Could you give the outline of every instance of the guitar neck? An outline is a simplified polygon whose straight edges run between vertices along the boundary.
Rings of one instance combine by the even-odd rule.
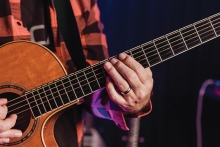
[[[34,89],[30,91],[26,92],[24,96],[26,97],[32,110],[34,117],[37,117],[47,112],[79,99],[96,91],[104,87],[105,85],[105,80],[106,76],[108,76],[106,72],[103,68],[103,64],[108,61],[112,58],[117,58],[117,55],[110,58],[88,67],[41,86]],[[133,48],[125,52],[130,55],[142,65],[146,68],[151,67],[164,61],[180,54],[215,38],[219,37],[220,33],[220,12],[214,15],[192,24],[180,29],[158,38]]]

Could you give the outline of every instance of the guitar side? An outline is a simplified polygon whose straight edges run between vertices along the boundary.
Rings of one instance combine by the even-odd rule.
[[[50,51],[44,47],[34,43],[26,41],[14,41],[0,47],[0,60],[1,58],[0,67],[0,98],[6,98],[10,101],[16,101],[16,96],[21,96],[24,92],[35,88],[39,86],[64,76],[68,74],[67,73],[64,67],[57,57]],[[16,139],[11,139],[9,143],[4,145],[0,145],[1,147],[6,146],[20,146],[24,147],[29,146],[37,147],[42,146],[57,146],[53,133],[54,125],[58,116],[62,113],[61,109],[62,110],[74,104],[78,101],[75,101],[61,108],[54,109],[39,117],[33,118],[31,111],[26,111],[25,117],[20,118],[21,122],[25,119],[26,123],[26,126],[20,126],[23,130],[23,137]],[[24,102],[28,105],[25,99]],[[20,113],[18,115],[18,122]],[[9,97],[13,95],[13,98]]]

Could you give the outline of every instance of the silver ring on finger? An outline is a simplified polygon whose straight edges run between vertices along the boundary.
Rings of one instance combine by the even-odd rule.
[[[132,89],[129,85],[129,88],[124,92],[121,91],[122,94],[128,94]]]

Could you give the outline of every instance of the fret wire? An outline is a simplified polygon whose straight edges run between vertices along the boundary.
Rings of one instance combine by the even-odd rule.
[[[170,43],[168,37],[167,39],[167,35],[165,35],[167,41],[173,54],[174,57],[175,55],[175,54]]]
[[[55,103],[57,108],[58,108],[58,105],[56,101],[52,91],[50,86],[52,86],[50,84],[54,83],[52,82],[51,82],[47,85],[49,85],[49,89],[53,100],[54,100]]]
[[[207,21],[207,19],[204,19],[204,20],[198,23],[198,22],[191,25],[201,25],[197,27],[198,29],[204,27],[204,26],[209,24],[210,23],[205,21]],[[204,24],[201,23],[205,22]],[[206,26],[206,28],[207,28],[207,27]]]
[[[56,80],[55,82],[54,80],[55,88],[58,90],[56,90],[58,93],[59,97],[57,97],[61,100],[62,104],[60,105],[64,105],[66,103],[64,103],[60,93],[60,91],[57,86],[56,83],[57,85],[58,80]]]
[[[153,55],[157,55],[155,54],[152,55],[148,57],[152,57]],[[190,40],[194,38],[196,37],[194,37],[190,39],[188,40]],[[180,45],[178,44],[174,46]],[[184,38],[183,41],[185,42]],[[187,45],[186,47],[188,48]],[[186,41],[188,41],[187,39]],[[180,31],[180,33],[181,33],[181,32]],[[186,45],[186,44],[185,43],[185,45]]]
[[[74,76],[76,74],[81,72],[81,69],[80,72],[78,71],[79,72],[75,72]],[[77,83],[75,84],[76,83],[70,85],[73,86],[77,85]],[[69,74],[71,75],[66,75],[69,77],[74,74]],[[73,81],[69,78],[68,77],[69,81]],[[77,80],[79,82],[75,77],[74,80]],[[79,78],[81,77],[83,76],[79,76]],[[82,86],[84,86],[83,84]],[[65,83],[64,82],[64,84],[65,84]],[[79,88],[80,88],[80,87],[79,86]],[[73,89],[74,89],[74,88],[73,87]]]
[[[203,33],[200,34],[203,35],[205,35],[203,34],[210,32],[208,31],[212,31],[212,29],[209,30]],[[199,31],[202,31],[208,28],[207,26],[206,28],[205,28]]]
[[[100,68],[101,71],[102,69],[100,65],[100,62],[97,63],[90,67],[93,67],[94,70],[94,67],[98,67],[98,69],[92,71],[95,73],[96,70],[97,72]],[[95,74],[98,75],[103,73],[98,73],[100,74]]]
[[[97,82],[99,86],[100,89],[101,87],[99,83],[98,80],[94,71],[93,66],[91,66],[92,71]]]
[[[30,105],[30,108],[34,108],[39,106],[37,105],[39,104],[35,103],[38,104],[32,107]],[[55,98],[59,98],[61,96],[56,96],[58,97],[53,97]],[[25,110],[24,111],[29,110],[27,109]],[[15,110],[18,108],[14,109]],[[26,104],[25,106],[27,106]],[[22,105],[21,107],[23,107]],[[59,107],[61,107],[60,105]],[[61,95],[62,97],[62,94]],[[87,95],[88,95],[88,94],[87,93]],[[52,99],[53,99],[53,98],[52,97]],[[31,110],[32,112],[32,109]],[[12,109],[12,111],[13,111],[13,110]],[[35,110],[35,112],[36,112],[36,111]],[[17,114],[18,114],[18,113],[17,112]],[[33,114],[34,114],[34,113],[33,112]],[[23,112],[23,111],[22,111],[22,112]]]
[[[188,33],[194,29],[190,29],[190,30],[185,32],[185,33],[182,33],[179,30],[174,31],[173,33],[181,33],[181,35],[184,35],[184,34]],[[190,26],[186,26],[187,28],[182,28],[183,30],[189,28]],[[179,41],[179,40],[176,40],[174,42],[170,42],[170,43],[173,43]],[[174,37],[170,38],[170,40],[176,37],[175,35]],[[189,35],[185,37],[189,37]],[[168,34],[168,35],[171,35],[171,34]],[[190,35],[192,35],[191,33]],[[156,41],[157,39],[155,39]],[[193,33],[193,34],[195,34]],[[163,42],[162,43],[163,43]]]
[[[69,94],[68,94],[64,85],[63,80],[60,80],[63,86],[63,88],[66,94],[69,101],[70,102],[71,101],[69,97]]]
[[[38,89],[38,87],[35,91],[38,93],[40,101],[41,101],[41,105],[42,104],[45,111],[46,113],[47,111],[42,101],[42,99],[39,93]]]
[[[147,52],[149,53],[153,52],[152,50],[151,52]],[[145,49],[148,50],[148,48]],[[176,42],[178,41],[173,41]],[[152,54],[155,55],[157,54]],[[173,43],[172,41],[171,43]],[[162,47],[164,47],[163,45]],[[158,49],[160,49],[159,47]],[[172,39],[172,38],[171,37],[171,39]],[[163,42],[162,41],[162,43],[163,43]],[[160,44],[161,44],[161,43],[160,42]],[[151,56],[150,55],[150,57],[151,57]]]
[[[178,41],[183,40],[184,43],[186,47],[187,50],[188,48],[188,47],[186,43],[186,41],[189,41],[191,39],[185,40],[183,35],[193,30],[186,31],[185,33],[180,32],[182,31],[180,30],[179,30],[176,32],[181,34],[180,35],[182,39],[179,39],[173,42],[170,43],[174,43]],[[189,37],[191,35],[196,33],[193,33],[184,37]],[[195,37],[191,38],[192,39]],[[171,37],[171,39],[172,39],[172,38]]]
[[[84,74],[82,74],[82,73],[84,69],[81,70],[78,70],[77,72],[75,72],[75,74],[80,74],[79,76],[77,76],[79,80],[82,77],[82,79]],[[86,68],[85,69],[86,70]],[[82,74],[82,75],[81,74]]]
[[[85,86],[85,84],[84,84],[80,86]],[[94,80],[90,82],[96,81]],[[71,79],[70,81],[72,81]],[[89,81],[88,83],[90,83]],[[80,88],[79,86],[78,88]],[[100,69],[101,69],[101,68],[100,67]],[[104,76],[103,75],[103,77],[104,77]]]
[[[85,86],[87,83],[85,84],[82,85],[81,83],[81,86]],[[87,82],[90,83],[94,81],[96,80],[94,80],[90,82]],[[72,88],[72,83],[71,86]],[[80,88],[79,86],[78,88]],[[71,81],[71,80],[70,79],[70,81]],[[83,81],[84,81],[84,80],[83,79]]]
[[[210,31],[212,31],[212,29],[211,29],[203,33],[200,34],[202,35],[209,32]],[[200,31],[202,31],[201,29]],[[206,28],[205,27],[205,29],[206,29]],[[204,30],[204,29],[203,28],[203,30]]]
[[[203,24],[203,25],[196,27],[198,28],[202,28],[200,31],[202,31],[208,28],[209,27],[205,27],[204,29],[204,26],[210,24],[211,24],[211,27],[212,25],[210,22],[210,21],[206,23]],[[208,20],[207,18],[206,22]]]
[[[53,98],[52,92],[50,88],[50,85],[46,84],[42,86],[43,88],[43,90],[45,94],[45,96],[48,102],[51,109],[51,110],[55,109],[52,107],[52,104],[49,98],[47,97],[51,96],[52,100],[53,103],[54,101],[55,106],[53,105],[56,109],[57,107],[57,105],[54,99]],[[49,94],[47,94],[48,91]],[[48,90],[45,90],[46,89]]]
[[[84,71],[83,72],[87,82],[88,83],[90,84],[88,84],[91,91],[92,92],[93,92],[92,87],[91,89],[90,82],[89,83],[88,79]]]
[[[143,52],[149,66],[150,66],[150,64],[147,57],[145,52],[144,51],[143,46],[141,46],[142,52]]]
[[[96,91],[96,90],[101,88],[98,80],[96,76],[95,75],[94,70],[93,72],[93,68],[91,65],[90,68],[89,68],[83,71],[86,71],[84,72],[86,77],[88,80],[87,80],[89,85],[91,89],[91,91]]]
[[[174,55],[178,54],[179,50],[183,48],[186,49],[187,49],[186,46],[185,41],[184,43],[185,39],[184,41],[183,36],[182,37],[179,30],[175,32],[176,33],[166,35],[168,41],[170,45],[173,49],[173,51]]]
[[[151,67],[151,65],[145,62],[145,64],[141,64],[143,67],[146,63],[147,64],[146,68],[149,67]],[[145,59],[141,59],[140,62],[143,61],[145,61]]]
[[[191,45],[193,43],[197,43],[201,44],[201,39],[196,28],[195,29],[195,25],[190,25],[189,29],[191,29],[187,32],[193,32],[191,33],[190,34],[186,36],[182,35],[184,40],[185,40],[185,42],[188,48],[189,48],[193,47]],[[199,39],[199,42],[197,42],[197,39]],[[183,34],[185,33],[180,32]],[[188,40],[189,43],[187,43]],[[194,48],[195,45],[193,45]],[[186,30],[181,30],[184,31]],[[191,37],[192,36],[194,37]]]
[[[153,43],[159,56],[161,61],[163,61],[160,55],[156,45],[154,40],[153,39]]]
[[[149,62],[151,66],[156,62],[161,62],[157,60],[160,60],[160,58],[158,54],[157,50],[155,50],[155,47],[153,43],[151,42],[153,41],[146,43],[148,44],[143,44],[143,49],[145,54],[146,52],[146,57],[147,57]],[[158,58],[155,58],[156,57]]]
[[[214,20],[210,20],[212,24],[215,20],[216,21],[220,20],[220,18],[218,18]],[[219,24],[219,22],[216,23]]]
[[[132,51],[129,51],[131,57],[133,57],[133,55]]]
[[[41,86],[44,88],[42,88],[45,95],[47,101],[49,105],[51,110],[53,110],[51,105],[49,101],[46,93],[44,89],[45,86]]]
[[[200,28],[204,26],[210,24],[211,25],[211,28],[214,26],[212,24],[210,20],[210,17],[206,19],[205,18],[203,22],[205,22],[203,25],[200,25],[199,27],[196,28]],[[206,27],[199,31],[202,31],[210,27]],[[210,30],[212,30],[215,32],[214,28]],[[208,22],[205,22],[205,21],[208,21]],[[205,33],[209,31],[206,31]],[[201,23],[200,23],[201,24]],[[204,34],[204,33],[203,34]],[[217,35],[216,35],[217,36]]]
[[[152,54],[152,55],[148,57],[148,58],[153,56],[158,54]],[[151,60],[152,61],[155,59]],[[153,65],[155,65],[154,63]],[[176,46],[176,45],[175,44],[175,46]],[[148,51],[148,53],[149,53],[149,52]],[[157,64],[158,64],[158,63],[157,62]]]
[[[213,29],[217,30],[219,27],[220,29],[220,26],[218,26]],[[219,25],[220,23],[220,22],[217,23],[212,25],[214,26],[215,25]],[[220,30],[219,29],[219,31],[220,31]]]
[[[59,92],[59,96],[57,96],[54,98],[63,98],[61,97],[67,95],[68,97],[68,94],[66,92],[61,94]],[[66,103],[64,103],[65,102],[61,99],[61,102],[62,100],[63,104],[64,105],[70,102],[70,101]],[[65,88],[61,89],[64,90],[65,90]],[[58,107],[61,107],[62,105],[60,106]]]
[[[106,82],[105,84],[106,80],[106,75],[103,73],[103,71],[104,73],[103,68],[100,64],[102,63],[100,62],[97,63],[93,66],[91,67],[95,70],[92,71],[95,73],[96,77],[98,80],[98,82],[100,86],[100,88],[105,86]],[[99,74],[96,74],[97,73]]]
[[[40,112],[39,106],[36,100],[33,92],[35,90],[31,91],[31,92],[33,96],[34,97],[32,97],[37,105],[37,107],[39,111],[40,115],[42,115],[41,110]]]
[[[218,36],[214,28],[210,19],[209,17],[208,20],[211,25],[212,29],[213,29],[216,36]]]
[[[181,31],[179,31],[185,45],[187,50],[188,50],[188,47],[185,40]]]
[[[77,100],[77,98],[78,98],[75,92],[75,89],[74,89],[70,79],[68,75],[67,77],[69,81],[70,85],[70,86]]]
[[[77,74],[78,74],[79,71],[76,73],[70,74],[72,75],[69,77],[72,88],[73,87],[76,97],[76,98],[80,98],[80,97],[84,96],[84,94],[81,87],[79,80],[76,75]]]
[[[109,60],[113,58],[112,56],[111,58],[109,58],[99,62],[99,66],[102,71],[103,74],[105,78],[107,78],[106,75],[107,73],[103,67],[103,64],[107,62],[107,61],[111,61]]]
[[[193,26],[195,29],[198,36],[201,43],[203,43],[201,39],[197,29],[193,23]]]
[[[86,84],[83,84],[87,86],[88,85],[90,89],[90,92],[89,93],[93,92],[92,88],[91,87],[87,77],[86,78],[85,70],[82,71],[84,75],[87,82]],[[83,81],[84,81],[84,80],[83,79]]]
[[[146,56],[141,45],[134,48],[136,49],[132,50],[131,50],[133,58],[137,60],[137,62],[138,62],[142,65],[144,64],[140,62],[143,61],[145,62],[143,63],[147,62],[146,59],[147,60]],[[145,60],[139,60],[143,58],[144,58]],[[145,68],[149,66],[149,63],[148,66],[145,67]]]
[[[96,78],[98,79],[105,78],[105,76],[100,77],[102,78]]]
[[[167,58],[171,58],[169,57],[174,55],[171,48],[170,47],[169,43],[166,37],[167,36],[162,36],[161,38],[156,41],[155,42],[156,48],[157,46],[158,51],[160,54],[161,58],[163,61],[167,59]],[[159,45],[157,44],[161,44],[161,46]]]
[[[56,97],[53,97],[56,98],[62,97],[62,95],[64,94],[62,94]],[[33,107],[30,106],[31,108],[38,107],[38,104],[36,102],[37,105]],[[52,99],[54,98],[51,99],[49,100],[53,100]],[[60,105],[59,107],[61,107]],[[16,110],[15,108],[14,110]],[[44,102],[43,101],[43,103],[44,103]],[[58,108],[58,107],[57,106],[57,108]]]
[[[208,40],[211,40],[217,37],[216,35],[215,37],[213,37],[209,39]],[[207,35],[203,37],[206,37],[210,34]],[[206,41],[204,42],[207,42],[207,40]],[[205,33],[207,33],[206,31]],[[203,32],[203,34],[204,34],[204,33]]]
[[[80,82],[77,76],[77,74],[75,74],[76,78],[76,79],[78,82],[80,87],[78,87],[82,89],[81,90],[84,96],[85,94],[83,90]]]

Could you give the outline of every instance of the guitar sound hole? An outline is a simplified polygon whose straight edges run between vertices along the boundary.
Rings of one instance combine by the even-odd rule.
[[[31,110],[30,112],[29,106],[26,100],[22,97],[15,93],[9,92],[5,92],[7,93],[2,93],[0,94],[0,98],[7,98],[8,102],[7,106],[8,108],[8,112],[7,117],[12,114],[17,114],[17,120],[15,126],[13,128],[21,130],[23,133],[26,130],[30,122],[31,114]]]

